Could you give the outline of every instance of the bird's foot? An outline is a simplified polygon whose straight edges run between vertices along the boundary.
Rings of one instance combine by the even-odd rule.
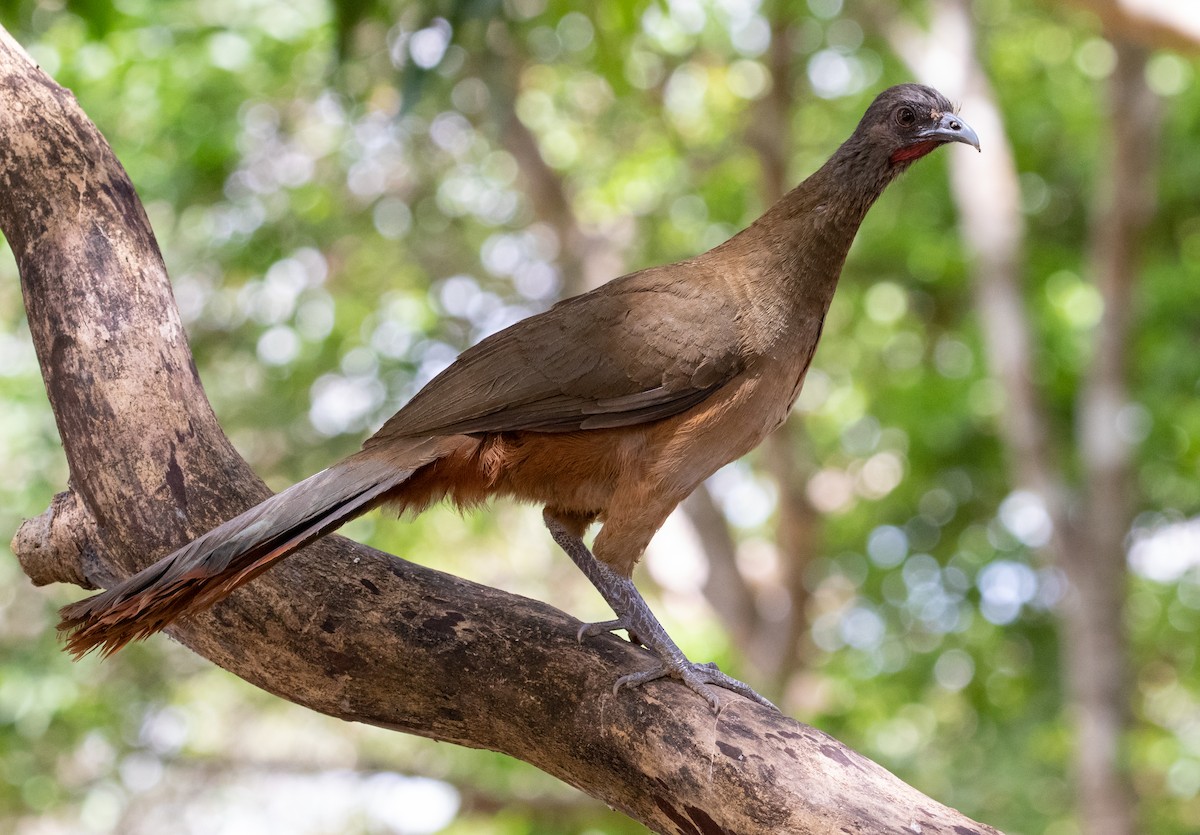
[[[767,707],[778,710],[775,705],[746,684],[724,673],[712,662],[703,664],[692,662],[682,657],[671,661],[661,660],[657,667],[620,677],[615,683],[613,690],[614,695],[623,687],[636,687],[648,682],[667,677],[676,678],[707,701],[714,712],[719,714],[722,705],[713,689],[713,685],[731,691]]]
[[[616,681],[613,689],[614,695],[623,687],[633,687],[665,677],[675,678],[706,700],[714,712],[719,712],[722,705],[712,687],[721,687],[765,706],[777,709],[773,704],[744,683],[723,673],[713,663],[699,664],[690,661],[666,632],[628,576],[618,574],[592,554],[577,534],[571,532],[555,517],[548,512],[544,515],[551,535],[593,584],[619,616],[614,620],[582,625],[576,634],[578,640],[622,629],[628,632],[632,642],[643,645],[658,658],[658,665],[648,670],[623,676]]]
[[[716,713],[720,711],[721,703],[713,691],[712,686],[722,687],[768,707],[777,709],[775,705],[763,697],[746,684],[724,673],[712,662],[703,664],[691,662],[673,645],[662,648],[667,656],[666,660],[661,656],[658,664],[650,669],[621,676],[614,684],[612,693],[616,695],[622,687],[634,688],[651,681],[667,677],[675,678],[705,699]],[[607,621],[582,624],[577,632],[577,640],[582,643],[585,639],[625,629],[634,644],[643,644],[633,631],[625,618],[618,618]],[[651,651],[658,653],[658,648],[650,647]]]

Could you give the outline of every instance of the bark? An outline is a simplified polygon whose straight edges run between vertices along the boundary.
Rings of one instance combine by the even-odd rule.
[[[197,653],[269,692],[332,716],[509,754],[553,774],[661,832],[994,833],[926,797],[825,734],[732,696],[718,717],[688,690],[668,681],[613,695],[614,678],[647,663],[643,651],[609,636],[580,646],[574,638],[577,621],[551,607],[417,566],[331,536],[293,557],[204,614],[181,623],[171,634]],[[124,170],[70,95],[41,72],[6,32],[0,32],[0,226],[16,254],[30,326],[71,472],[70,491],[39,519],[26,523],[14,547],[36,582],[61,581],[103,585],[125,576],[269,494],[223,435],[201,388],[150,225]]]

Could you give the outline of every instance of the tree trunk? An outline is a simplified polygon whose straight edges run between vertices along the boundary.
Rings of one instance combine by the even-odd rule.
[[[944,0],[936,4],[930,36],[897,37],[899,49],[920,72],[923,59],[949,50],[961,70],[962,88],[947,91],[962,100],[986,145],[986,159],[952,158],[952,187],[966,241],[971,250],[977,302],[989,364],[1006,391],[1006,404],[1001,427],[1015,484],[1039,496],[1055,527],[1045,555],[1065,572],[1070,587],[1061,609],[1061,648],[1067,703],[1075,729],[1076,814],[1086,835],[1130,835],[1137,831],[1135,794],[1126,768],[1123,739],[1129,724],[1128,690],[1129,660],[1123,616],[1126,590],[1126,539],[1132,518],[1130,449],[1120,430],[1120,416],[1128,401],[1126,369],[1139,236],[1153,214],[1153,183],[1161,118],[1159,103],[1144,83],[1147,51],[1121,35],[1114,37],[1118,59],[1109,89],[1109,134],[1104,163],[1096,173],[1097,197],[1090,228],[1089,268],[1105,306],[1094,336],[1092,357],[1077,402],[1074,439],[1083,477],[1078,489],[1069,488],[1063,462],[1070,452],[1069,441],[1056,439],[1035,384],[1032,326],[1021,293],[1024,230],[1020,212],[1018,175],[993,95],[974,48],[971,15],[965,0]]]
[[[1126,587],[1126,539],[1133,517],[1131,450],[1127,436],[1121,431],[1121,414],[1128,406],[1127,364],[1140,236],[1152,216],[1158,135],[1161,124],[1160,103],[1144,82],[1148,51],[1122,38],[1116,38],[1117,62],[1109,82],[1106,162],[1099,167],[1090,235],[1090,271],[1105,306],[1093,339],[1093,355],[1077,405],[1077,436],[1084,479],[1079,523],[1068,537],[1062,563],[1071,586],[1064,608],[1066,681],[1077,737],[1075,764],[1079,810],[1087,835],[1132,835],[1136,830],[1134,794],[1127,769],[1123,740],[1129,724],[1129,661],[1124,622]]]
[[[775,693],[786,693],[789,681],[803,665],[805,643],[810,627],[808,614],[811,595],[805,583],[806,573],[819,553],[823,535],[823,521],[809,499],[806,488],[813,469],[804,451],[808,442],[802,431],[803,416],[794,414],[764,441],[765,469],[775,482],[778,490],[775,538],[780,560],[780,589],[787,594],[787,617],[783,623],[760,617],[757,624],[761,653],[770,660],[762,669],[769,671]],[[776,0],[765,7],[771,23],[771,40],[766,59],[772,82],[770,91],[758,104],[746,135],[758,158],[761,173],[760,190],[764,205],[774,204],[791,186],[788,165],[793,135],[791,126],[795,100],[795,56],[790,39],[793,20],[786,3]]]
[[[668,681],[613,695],[612,681],[649,661],[643,651],[608,635],[581,646],[574,638],[577,621],[551,607],[415,566],[337,537],[328,537],[296,555],[212,609],[173,628],[172,635],[204,657],[272,693],[332,716],[509,754],[525,760],[621,810],[660,833],[995,833],[928,798],[823,733],[732,695],[718,717],[688,690]],[[16,254],[31,331],[71,471],[71,484],[46,513],[22,526],[13,547],[35,583],[58,581],[108,585],[269,494],[226,440],[202,391],[149,222],[121,165],[68,93],[43,74],[7,33],[0,29],[0,226]]]

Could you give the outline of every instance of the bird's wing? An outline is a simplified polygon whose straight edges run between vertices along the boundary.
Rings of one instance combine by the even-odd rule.
[[[664,270],[654,269],[621,278],[590,293],[573,298],[491,336],[464,352],[384,425],[368,445],[394,437],[525,430],[555,432],[627,426],[664,418],[687,410],[733,378],[746,365],[739,343],[735,303],[709,282],[671,280]]]

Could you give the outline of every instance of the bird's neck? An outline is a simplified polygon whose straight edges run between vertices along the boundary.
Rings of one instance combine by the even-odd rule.
[[[856,135],[845,142],[824,165],[779,200],[745,231],[728,242],[731,250],[754,266],[748,273],[761,283],[760,292],[782,294],[823,315],[832,297],[848,251],[867,212],[886,187],[905,166],[896,164]]]

